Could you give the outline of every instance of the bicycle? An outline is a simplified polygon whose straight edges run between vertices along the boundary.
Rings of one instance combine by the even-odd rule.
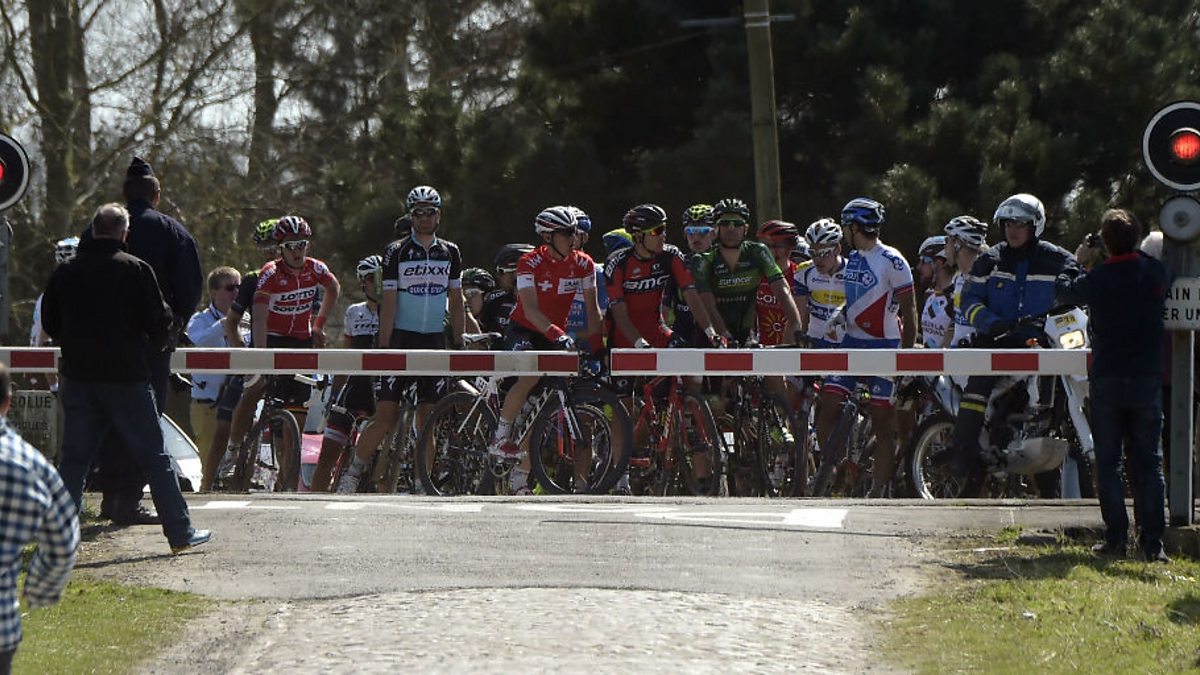
[[[316,388],[322,385],[316,380],[299,374],[290,378],[270,376],[262,403],[262,411],[257,420],[251,427],[239,448],[232,479],[232,490],[246,493],[258,485],[266,491],[295,491],[299,487],[301,431],[293,411],[303,411],[304,407],[294,382]],[[247,382],[247,388],[254,385],[254,377]]]
[[[643,430],[647,435],[647,453],[643,456],[632,456],[629,461],[630,484],[635,494],[652,494],[662,496],[681,493],[680,487],[692,496],[717,496],[720,492],[723,469],[723,444],[713,415],[705,399],[687,390],[681,377],[660,376],[650,379],[645,383],[640,404],[635,400],[633,408],[637,412],[633,426],[635,438]]]
[[[801,441],[808,428],[802,430],[790,406],[785,399],[769,390],[763,376],[742,376],[732,379],[732,389],[725,408],[735,412],[725,415],[727,428],[732,436],[732,447],[727,447],[729,458],[726,464],[728,491],[731,496],[753,496],[780,497],[801,496],[807,481],[809,444]]]
[[[870,399],[870,391],[861,383],[839,403],[840,410],[830,437],[819,443],[819,462],[810,493],[814,497],[826,497],[838,493],[853,497],[863,497],[870,491],[873,459],[875,444],[871,431],[871,416],[863,414]]]
[[[395,431],[387,436],[388,441],[375,449],[363,470],[356,492],[361,493],[375,492],[380,494],[413,493],[417,484],[413,477],[413,459],[418,433],[416,428],[417,384],[414,379],[408,385],[399,400],[399,415]],[[340,454],[334,468],[332,486],[339,486],[352,461],[359,432],[366,424],[370,418],[356,419],[354,434]],[[340,406],[330,406],[334,412],[346,412],[345,408]]]

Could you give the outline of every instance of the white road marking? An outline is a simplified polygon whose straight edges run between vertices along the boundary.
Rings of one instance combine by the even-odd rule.
[[[191,510],[237,510],[241,509],[252,510],[300,510],[302,507],[298,505],[286,505],[258,504],[247,501],[211,501],[204,504],[191,507]]]
[[[641,504],[619,504],[613,505],[589,504],[544,503],[546,504],[521,504],[514,507],[519,510],[546,512],[589,514],[609,514],[632,513],[677,511],[677,507],[669,506],[657,506]]]
[[[740,511],[692,512],[676,511],[636,513],[636,517],[689,522],[764,525],[776,525],[828,529],[840,529],[847,514],[847,509],[833,509],[813,508],[811,509],[793,509],[787,512],[760,512]]]
[[[480,513],[483,509],[484,504],[427,504],[382,502],[378,501],[364,502],[345,502],[339,501],[326,504],[325,509],[339,511],[359,511],[369,507],[379,507],[406,510],[435,511],[465,513]]]

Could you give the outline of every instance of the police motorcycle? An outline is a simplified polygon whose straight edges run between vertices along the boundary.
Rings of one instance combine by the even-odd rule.
[[[994,497],[1021,497],[1032,496],[1074,498],[1094,496],[1093,475],[1094,443],[1085,409],[1089,388],[1085,374],[1045,376],[1011,374],[998,377],[989,399],[980,438],[981,453],[988,475],[984,493]],[[909,474],[915,495],[924,499],[956,498],[964,480],[950,474],[955,416],[960,392],[947,393],[943,387],[939,408],[918,424],[908,458]],[[1059,308],[1044,315],[1020,319],[1018,326],[1038,326],[1040,336],[1023,346],[1031,348],[1079,350],[1089,349],[1088,316],[1081,308]],[[1013,346],[1011,332],[993,338],[975,335],[968,347],[983,348]]]

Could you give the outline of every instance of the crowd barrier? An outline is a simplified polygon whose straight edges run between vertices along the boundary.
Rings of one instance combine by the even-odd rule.
[[[1085,350],[1036,349],[1030,350],[938,349],[855,350],[743,349],[716,350],[694,349],[649,350],[617,349],[612,351],[611,370],[614,375],[832,375],[969,375],[988,374],[1087,375],[1090,352]],[[358,350],[332,349],[317,350],[184,348],[172,354],[172,370],[187,373],[290,373],[442,375],[465,374],[492,375],[570,375],[578,372],[578,356],[573,353],[548,351],[537,352]],[[57,348],[0,348],[0,359],[12,372],[56,372],[58,355]]]

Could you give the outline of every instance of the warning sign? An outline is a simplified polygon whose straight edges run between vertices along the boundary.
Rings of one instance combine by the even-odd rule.
[[[13,393],[12,402],[8,417],[9,424],[24,440],[40,450],[52,461],[56,460],[59,448],[59,426],[58,403],[56,398],[50,391],[28,390],[18,390]]]
[[[1176,278],[1167,294],[1163,315],[1165,328],[1169,330],[1200,330],[1200,278]]]

